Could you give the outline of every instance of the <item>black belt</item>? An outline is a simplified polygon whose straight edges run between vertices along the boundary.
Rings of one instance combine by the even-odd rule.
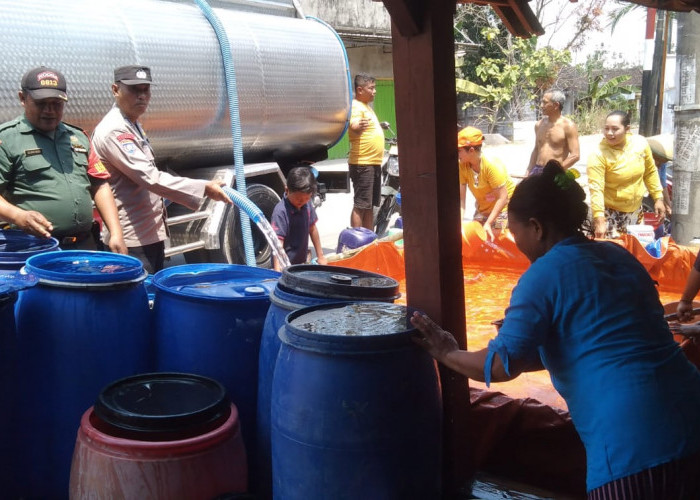
[[[60,245],[73,245],[81,242],[92,236],[92,231],[86,231],[70,235],[61,237],[57,237]]]

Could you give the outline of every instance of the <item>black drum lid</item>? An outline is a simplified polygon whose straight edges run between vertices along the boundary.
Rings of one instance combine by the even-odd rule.
[[[392,278],[379,274],[361,270],[343,267],[322,265],[309,265],[302,264],[290,266],[283,271],[277,286],[285,292],[323,298],[333,298],[341,300],[366,300],[393,301],[400,297],[398,282]]]
[[[110,434],[115,433],[120,437],[157,441],[184,439],[206,433],[217,427],[230,416],[230,401],[223,385],[215,380],[195,374],[162,372],[142,374],[121,379],[110,384],[101,391],[95,404],[94,410],[95,414],[107,428],[106,432]]]

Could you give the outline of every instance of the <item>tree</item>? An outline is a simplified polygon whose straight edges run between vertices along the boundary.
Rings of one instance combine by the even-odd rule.
[[[522,119],[524,111],[532,105],[533,100],[552,84],[561,66],[569,62],[570,58],[568,51],[560,51],[547,47],[537,49],[537,38],[526,39],[514,38],[506,29],[490,8],[486,9],[471,5],[459,6],[455,26],[455,35],[458,40],[479,40],[480,46],[476,53],[466,55],[457,69],[458,76],[471,83],[471,87],[460,81],[462,88],[468,88],[475,98],[465,106],[478,107],[489,124],[489,131],[493,131],[497,121],[504,118],[509,121]],[[477,86],[478,92],[474,90],[473,85]]]
[[[588,35],[593,31],[602,31],[602,25],[604,0],[590,0],[586,2],[575,2],[556,0],[535,0],[534,5],[534,12],[546,32],[540,39],[546,46],[550,46],[554,35],[565,29],[569,35],[568,41],[563,46],[561,50],[577,51],[583,47],[587,40]]]

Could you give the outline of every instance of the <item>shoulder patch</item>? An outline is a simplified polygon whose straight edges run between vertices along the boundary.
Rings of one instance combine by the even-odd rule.
[[[134,135],[129,133],[123,133],[125,134],[120,134],[117,138],[122,148],[127,154],[131,155],[135,153],[137,149],[136,146],[136,139]]]
[[[123,133],[117,136],[117,140],[119,141],[128,140],[135,141],[136,137],[132,134],[127,132],[128,133]]]

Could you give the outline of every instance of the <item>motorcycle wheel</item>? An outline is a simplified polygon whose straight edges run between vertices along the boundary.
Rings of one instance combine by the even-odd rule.
[[[395,211],[397,207],[395,195],[387,195],[384,199],[380,207],[375,220],[375,232],[379,238],[383,237],[387,230],[392,215]]]

